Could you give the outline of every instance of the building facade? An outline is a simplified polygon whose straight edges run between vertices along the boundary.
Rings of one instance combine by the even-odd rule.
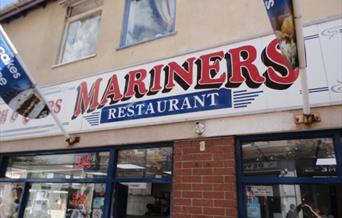
[[[322,217],[342,217],[342,23],[342,3],[338,0],[302,0],[310,105],[317,121],[307,126],[301,122],[302,94],[299,71],[291,69],[281,57],[262,1],[188,0],[128,0],[124,1],[104,0],[26,0],[3,6],[0,15],[0,21],[47,100],[67,131],[81,140],[73,146],[68,144],[50,116],[41,119],[31,120],[22,117],[0,102],[0,217],[148,217],[203,218],[236,217],[264,218],[292,217],[313,217],[315,213]]]

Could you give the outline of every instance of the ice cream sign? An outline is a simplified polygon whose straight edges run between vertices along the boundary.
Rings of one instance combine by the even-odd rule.
[[[29,76],[25,68],[20,60],[14,47],[11,43],[0,25],[0,96],[4,101],[12,110],[17,112],[23,116],[29,118],[41,118],[46,116],[49,114],[49,110],[47,106],[36,91],[34,85]]]

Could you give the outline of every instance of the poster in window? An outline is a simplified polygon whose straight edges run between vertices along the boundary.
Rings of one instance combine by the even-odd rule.
[[[97,169],[97,153],[81,153],[79,154],[75,154],[74,161],[74,168],[79,169],[89,170],[93,170]]]

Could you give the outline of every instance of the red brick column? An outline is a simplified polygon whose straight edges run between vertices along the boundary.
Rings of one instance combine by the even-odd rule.
[[[234,146],[234,141],[232,137],[210,139],[210,138],[188,141],[179,141],[175,143],[174,150],[173,190],[172,213],[172,218],[228,218],[237,217],[237,194],[235,169]],[[206,141],[205,151],[200,151],[199,141]]]

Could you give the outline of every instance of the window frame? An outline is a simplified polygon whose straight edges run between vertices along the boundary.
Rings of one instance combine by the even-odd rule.
[[[173,16],[173,29],[171,32],[149,39],[129,44],[126,43],[127,36],[128,30],[128,24],[130,7],[132,0],[125,0],[124,15],[122,24],[122,28],[119,45],[119,49],[121,49],[137,45],[152,41],[166,37],[171,36],[176,34],[176,18],[177,4],[176,0],[174,0],[174,4],[175,8]]]
[[[19,183],[23,184],[23,192],[21,198],[18,217],[23,217],[28,200],[30,184],[37,183],[66,183],[70,184],[75,183],[102,183],[106,185],[106,190],[104,202],[103,217],[107,218],[111,216],[112,195],[115,184],[122,182],[130,182],[165,183],[172,185],[173,177],[173,173],[170,177],[158,178],[116,178],[118,152],[121,150],[140,149],[171,147],[172,152],[171,167],[172,165],[171,171],[173,172],[173,157],[174,147],[173,142],[165,142],[161,143],[157,143],[139,144],[107,147],[68,149],[44,151],[28,151],[22,152],[0,153],[0,183],[4,182],[11,183]],[[109,152],[109,157],[107,169],[107,176],[100,178],[90,178],[76,179],[72,178],[68,179],[52,178],[25,178],[15,179],[5,178],[6,167],[5,159],[10,157],[23,156],[50,155],[66,154],[87,153],[90,152]],[[170,203],[170,218],[172,213],[172,200]],[[172,187],[171,189],[171,198],[172,196]]]
[[[86,1],[88,0],[85,0],[72,5],[68,6],[66,12],[64,29],[62,34],[60,46],[57,59],[56,61],[56,65],[63,65],[75,62],[92,57],[96,56],[97,54],[96,49],[97,51],[97,43],[99,35],[101,31],[101,28],[99,28],[99,32],[97,33],[98,35],[96,41],[96,48],[94,53],[87,55],[83,57],[77,58],[69,61],[63,62],[62,61],[64,55],[67,36],[68,36],[68,32],[70,24],[76,21],[86,17],[90,17],[92,15],[97,14],[101,17],[100,26],[101,26],[102,19],[103,5],[97,7],[88,11],[72,16],[71,15],[72,8],[77,6],[77,5]]]
[[[329,185],[333,184],[336,185],[342,185],[342,129],[337,129],[333,130],[327,130],[303,132],[295,132],[255,135],[236,137],[235,155],[236,157],[236,173],[237,177],[236,181],[237,186],[238,208],[239,217],[247,217],[246,210],[246,205],[245,186],[250,185],[302,185],[306,184]],[[303,139],[324,138],[331,138],[333,142],[335,150],[335,155],[337,166],[337,176],[331,177],[287,177],[265,176],[247,176],[243,175],[243,159],[242,144],[247,143],[261,141],[290,140]]]

